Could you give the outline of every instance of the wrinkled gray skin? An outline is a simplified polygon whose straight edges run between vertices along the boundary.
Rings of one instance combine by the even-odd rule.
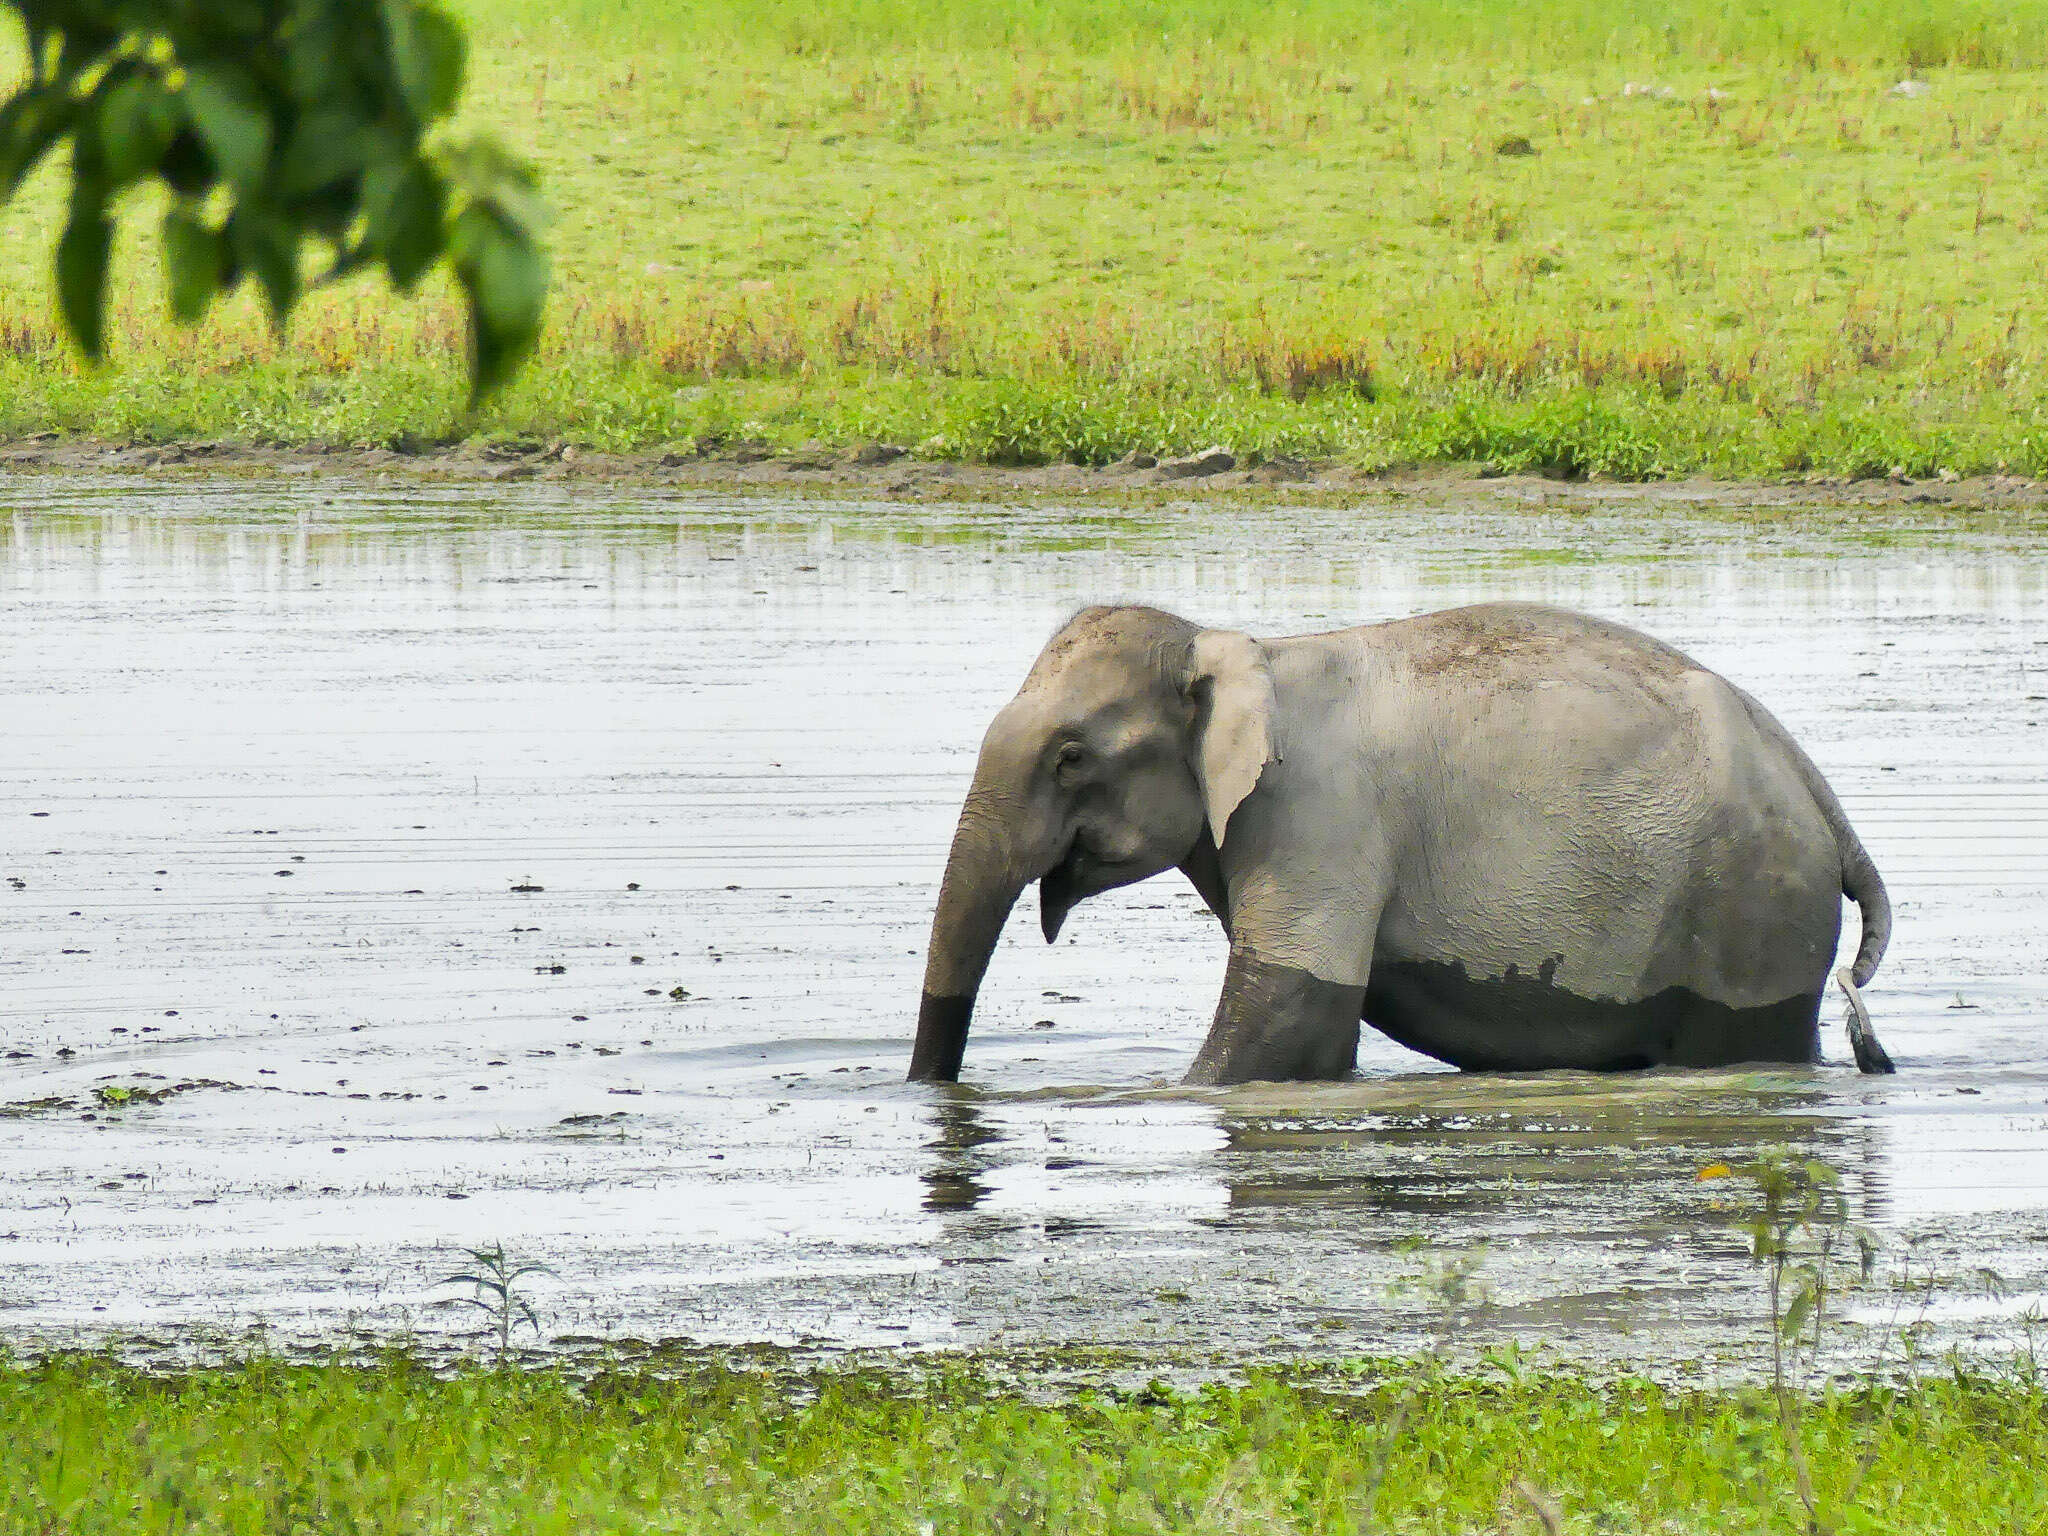
[[[1361,1019],[1404,1044],[1466,1069],[1624,1068],[1818,1059],[1817,1014],[1848,894],[1862,909],[1857,985],[1876,970],[1891,919],[1882,881],[1817,769],[1759,703],[1675,650],[1625,627],[1548,606],[1490,604],[1335,632],[1261,642],[1142,607],[1086,609],[1059,631],[987,732],[956,831],[935,915],[910,1078],[956,1080],[976,994],[1006,917],[1026,885],[1038,880],[1048,942],[1080,899],[1179,867],[1223,923],[1232,951],[1213,1026],[1187,1078],[1195,1084],[1338,1077],[1353,1069]]]

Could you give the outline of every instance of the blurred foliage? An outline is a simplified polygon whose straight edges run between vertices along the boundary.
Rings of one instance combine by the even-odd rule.
[[[162,245],[172,311],[188,322],[247,277],[255,280],[280,326],[306,289],[375,266],[403,293],[445,258],[468,303],[473,401],[507,379],[537,337],[548,278],[533,173],[491,139],[429,143],[428,133],[454,110],[462,89],[466,48],[463,31],[442,9],[421,0],[5,0],[22,18],[28,53],[26,79],[0,109],[0,203],[10,198],[45,155],[68,141],[71,152],[70,204],[56,252],[57,291],[64,323],[88,359],[102,358],[115,200],[131,186],[160,180],[169,195]]]

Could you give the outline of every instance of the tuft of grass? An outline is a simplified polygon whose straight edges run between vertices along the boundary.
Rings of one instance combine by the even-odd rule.
[[[1370,1485],[1378,1530],[1434,1533],[1537,1529],[1741,1533],[1785,1530],[1770,1493],[1788,1479],[1767,1394],[1687,1392],[1632,1378],[1601,1384],[1512,1365],[1460,1374],[1363,1365],[1321,1385],[1257,1375],[1241,1385],[1026,1400],[965,1360],[914,1371],[829,1370],[787,1378],[735,1363],[667,1376],[625,1369],[588,1376],[476,1369],[441,1377],[399,1354],[367,1367],[256,1361],[152,1375],[94,1356],[70,1355],[0,1367],[0,1436],[11,1452],[0,1490],[0,1528],[88,1536],[144,1530],[181,1536],[253,1531],[441,1532],[453,1536],[682,1532],[1355,1532]],[[2039,1530],[2048,1519],[2048,1408],[2037,1381],[1956,1373],[1872,1401],[1875,1388],[1819,1394],[1808,1404],[1803,1443],[1823,1497],[1854,1472],[1856,1452],[1878,1441],[1858,1498],[1873,1531],[1952,1536]]]
[[[528,432],[610,449],[891,440],[932,455],[1027,463],[1226,446],[1242,456],[1325,455],[1367,468],[1468,458],[1565,476],[2039,473],[2047,464],[2048,316],[2032,303],[2043,205],[2033,169],[2048,141],[2048,1],[1753,6],[1654,0],[1623,15],[1587,0],[1239,5],[1077,0],[825,0],[818,4],[468,0],[475,54],[467,121],[534,150],[557,209],[557,290],[532,372],[480,415],[465,415],[459,307],[444,289],[401,302],[368,285],[318,295],[280,338],[250,301],[181,331],[159,297],[151,207],[127,209],[110,327],[118,371],[82,371],[49,323],[48,257],[63,212],[54,172],[29,185],[0,219],[0,433],[357,444]]]

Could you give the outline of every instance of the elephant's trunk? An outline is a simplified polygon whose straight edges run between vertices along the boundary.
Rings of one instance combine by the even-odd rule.
[[[957,1081],[977,990],[1011,909],[1031,875],[1015,861],[999,820],[988,816],[971,796],[953,840],[933,922],[917,1030],[908,1076],[911,1081]]]

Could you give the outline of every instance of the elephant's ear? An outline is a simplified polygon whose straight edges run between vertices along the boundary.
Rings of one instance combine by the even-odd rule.
[[[1217,847],[1222,847],[1229,818],[1256,785],[1266,764],[1282,758],[1274,730],[1275,698],[1271,670],[1261,646],[1244,633],[1203,630],[1191,643],[1182,691],[1195,708],[1193,761],[1204,799],[1208,821]]]

